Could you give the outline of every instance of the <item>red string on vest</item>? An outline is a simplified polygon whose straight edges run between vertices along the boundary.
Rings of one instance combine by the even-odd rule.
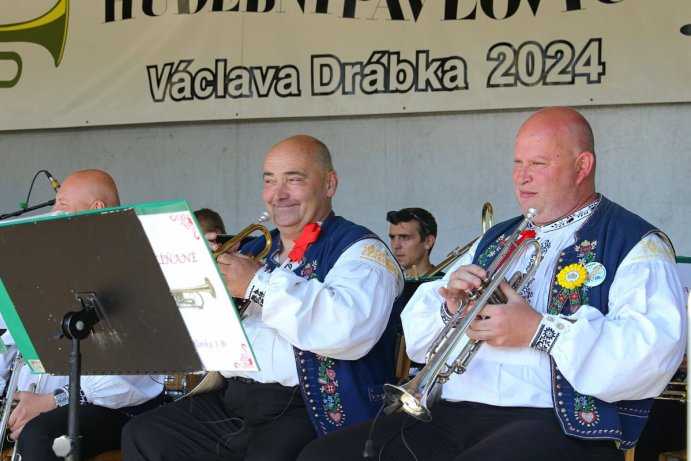
[[[298,238],[294,240],[294,246],[288,255],[289,259],[293,261],[300,261],[302,258],[308,246],[315,241],[316,241],[321,231],[320,225],[316,223],[311,223],[304,226],[302,234]]]
[[[536,234],[535,230],[531,229],[521,231],[520,236],[512,246],[503,259],[497,267],[497,269],[500,268],[509,257],[516,248],[525,240],[535,238]]]

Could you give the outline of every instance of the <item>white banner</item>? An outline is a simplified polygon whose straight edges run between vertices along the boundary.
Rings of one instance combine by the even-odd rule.
[[[691,102],[691,0],[99,0],[0,0],[0,130],[197,120],[323,116],[500,109],[561,105],[596,105]]]

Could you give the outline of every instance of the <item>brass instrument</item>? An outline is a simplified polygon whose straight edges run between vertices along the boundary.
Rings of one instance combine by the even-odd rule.
[[[69,0],[58,0],[51,10],[39,17],[29,21],[0,26],[0,42],[28,42],[40,45],[47,49],[52,56],[56,67],[61,63],[65,45],[68,22]],[[14,61],[17,67],[16,75],[12,79],[0,81],[0,88],[9,88],[15,86],[21,77],[22,69],[22,60],[18,53],[11,51],[0,52],[0,61]]]
[[[656,399],[663,400],[671,400],[678,401],[681,403],[685,403],[688,399],[688,387],[687,364],[687,355],[685,354],[682,362],[679,368],[663,391]]]
[[[171,290],[171,293],[179,309],[180,308],[187,308],[202,309],[204,305],[204,298],[201,293],[209,293],[212,298],[216,298],[216,292],[209,278],[207,277],[202,285],[188,288]]]
[[[7,449],[7,453],[2,452],[6,441],[10,441],[7,426],[10,415],[14,407],[14,396],[17,391],[18,384],[21,368],[24,366],[25,362],[21,354],[17,352],[10,369],[10,378],[6,388],[2,406],[2,416],[0,420],[0,454],[6,457],[9,456],[10,448]],[[43,375],[40,375],[35,383],[31,383],[28,392],[36,392]],[[18,454],[15,449],[16,445],[11,448],[11,461],[16,461]]]
[[[8,422],[13,406],[14,395],[17,389],[19,374],[19,370],[23,363],[24,362],[21,354],[17,353],[17,354],[11,365],[10,378],[5,391],[5,396],[2,407],[2,416],[0,420],[0,453],[2,452],[5,441],[5,436]]]
[[[272,237],[269,230],[264,226],[261,223],[269,220],[269,212],[263,212],[257,220],[256,222],[248,226],[232,238],[221,245],[213,254],[214,258],[218,258],[222,254],[240,243],[245,238],[257,230],[265,236],[265,245],[261,252],[258,255],[246,254],[251,258],[258,261],[268,254],[271,248],[272,242]],[[236,300],[238,313],[241,316],[249,305],[251,300],[247,299],[245,300]]]
[[[487,304],[498,304],[506,302],[506,297],[499,287],[509,269],[532,246],[535,252],[535,258],[525,273],[517,272],[510,278],[509,283],[516,291],[520,290],[525,283],[532,278],[542,258],[541,248],[536,239],[526,239],[518,243],[521,234],[538,214],[538,210],[530,208],[526,214],[524,219],[487,269],[487,276],[480,287],[467,293],[467,299],[455,313],[444,328],[435,338],[427,353],[426,364],[415,378],[403,385],[384,384],[385,400],[395,407],[401,407],[403,411],[422,421],[431,421],[431,414],[427,407],[428,397],[437,383],[442,384],[447,382],[453,372],[461,374],[465,372],[470,361],[475,355],[484,341],[470,340],[465,334],[471,323]],[[449,363],[452,354],[456,354],[453,362]],[[456,353],[462,345],[461,353]]]
[[[250,257],[256,260],[262,259],[270,250],[272,242],[272,238],[269,230],[264,226],[261,223],[269,220],[269,212],[263,212],[256,222],[248,226],[232,238],[224,243],[215,251],[213,253],[214,258],[218,258],[219,256],[235,246],[251,234],[256,231],[263,233],[266,240],[265,248],[256,256],[249,254]]]
[[[450,252],[443,261],[433,268],[423,274],[423,277],[431,277],[435,276],[466,253],[467,253],[472,246],[480,237],[476,237],[462,247],[460,246]],[[482,209],[482,232],[485,233],[488,228],[492,226],[493,220],[493,209],[490,202],[485,202]]]

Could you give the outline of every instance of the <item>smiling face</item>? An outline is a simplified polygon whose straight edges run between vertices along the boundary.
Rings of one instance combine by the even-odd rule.
[[[523,214],[530,208],[536,208],[541,212],[535,222],[540,225],[558,220],[585,205],[587,201],[595,192],[594,178],[595,162],[592,145],[592,134],[587,123],[578,112],[565,108],[549,108],[538,112],[527,120],[520,129],[515,139],[513,179],[515,193]]]
[[[308,136],[301,135],[289,138],[279,143],[269,151],[265,160],[263,178],[264,182],[263,197],[266,209],[271,215],[273,221],[281,234],[281,238],[293,240],[299,236],[305,225],[325,219],[331,211],[331,200],[337,188],[337,175],[331,166],[328,151],[321,142]]]

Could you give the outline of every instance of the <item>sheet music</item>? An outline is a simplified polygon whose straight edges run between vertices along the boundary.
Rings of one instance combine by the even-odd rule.
[[[231,297],[228,293],[205,239],[190,210],[154,214],[138,215],[153,250],[199,355],[206,370],[258,370],[256,360],[242,327]]]

